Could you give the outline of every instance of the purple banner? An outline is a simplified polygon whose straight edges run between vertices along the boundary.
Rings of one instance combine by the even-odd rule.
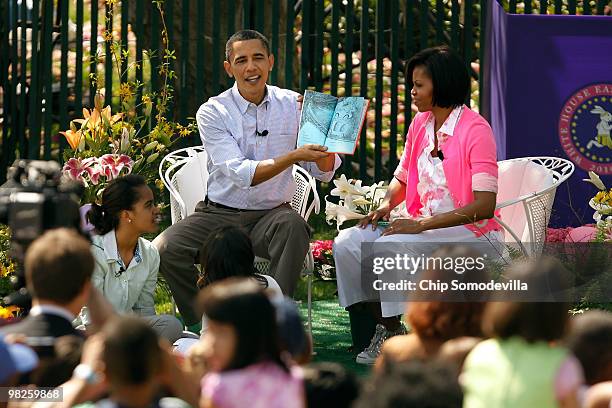
[[[486,89],[483,95],[483,115],[490,121],[497,139],[499,160],[531,156],[552,156],[570,159],[577,167],[572,177],[558,189],[550,226],[578,225],[592,222],[593,211],[588,205],[588,201],[597,192],[593,186],[582,181],[590,169],[599,174],[606,185],[612,188],[612,18],[607,16],[534,15],[507,14],[496,1],[490,1],[486,24],[484,75]]]

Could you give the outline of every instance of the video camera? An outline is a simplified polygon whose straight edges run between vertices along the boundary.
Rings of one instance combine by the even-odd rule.
[[[16,160],[8,172],[8,181],[0,187],[0,223],[8,225],[11,231],[11,257],[15,259],[19,266],[13,284],[15,292],[8,296],[4,300],[6,304],[13,304],[23,307],[29,308],[30,298],[25,287],[25,278],[22,267],[26,251],[30,244],[47,230],[60,227],[66,227],[80,230],[79,200],[83,187],[77,182],[68,180],[62,176],[60,165],[54,161]]]

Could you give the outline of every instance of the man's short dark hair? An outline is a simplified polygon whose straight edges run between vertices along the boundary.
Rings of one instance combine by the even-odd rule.
[[[105,337],[104,344],[103,361],[105,365],[106,374],[111,383],[123,385],[141,385],[151,380],[161,369],[162,362],[161,355],[162,351],[159,345],[157,334],[145,321],[136,317],[116,317],[104,327],[103,332]]]
[[[405,363],[396,363],[386,364],[382,373],[376,376],[366,384],[361,395],[354,406],[358,408],[386,408],[390,407],[415,408],[461,408],[463,404],[463,392],[458,382],[456,370],[441,362],[413,360]]]
[[[36,298],[50,300],[62,304],[68,304],[77,297],[82,290],[84,285],[90,280],[94,269],[94,261],[89,242],[75,231],[64,228],[59,228],[47,232],[33,242],[26,254],[25,261],[25,271],[28,290]]]
[[[360,384],[356,376],[341,365],[337,363],[325,362],[320,362],[304,367],[304,383],[307,405],[308,408],[315,407],[332,406],[338,408],[350,407],[359,394]]]
[[[431,79],[433,84],[433,92],[432,105],[444,108],[460,106],[464,103],[468,96],[470,91],[470,78],[465,64],[459,55],[446,46],[441,46],[425,49],[417,53],[408,61],[405,72],[405,81],[410,88],[413,88],[413,72],[415,68],[420,66],[424,67]]]
[[[225,57],[226,61],[230,62],[230,54],[232,50],[233,43],[240,41],[244,41],[256,39],[261,41],[269,56],[271,54],[269,41],[265,36],[257,31],[253,30],[240,30],[231,36],[226,43],[225,52]]]

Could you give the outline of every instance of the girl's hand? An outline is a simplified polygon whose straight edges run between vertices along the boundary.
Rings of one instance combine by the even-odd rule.
[[[397,219],[392,222],[388,228],[384,230],[382,234],[383,236],[397,234],[418,234],[426,230],[423,225],[420,221],[414,219],[408,218],[401,219]]]
[[[359,221],[358,226],[364,230],[369,224],[372,224],[372,230],[375,230],[377,227],[378,221],[383,220],[388,220],[391,210],[388,204],[383,204],[376,210],[371,212],[365,217]]]

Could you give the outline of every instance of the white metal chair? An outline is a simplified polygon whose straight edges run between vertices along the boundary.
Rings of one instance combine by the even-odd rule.
[[[159,168],[159,174],[162,181],[170,193],[170,202],[172,223],[174,224],[194,212],[196,204],[205,198],[208,175],[207,166],[207,155],[203,146],[182,148],[169,154],[162,159]],[[307,221],[312,212],[318,214],[320,210],[320,201],[314,178],[302,168],[296,165],[293,168],[293,173],[296,183],[296,190],[290,203],[293,209],[297,212]],[[314,269],[314,258],[310,249],[304,261],[303,275],[307,276],[308,292],[308,331],[312,333],[312,285]],[[269,273],[270,261],[264,258],[256,257],[254,265],[261,273]]]
[[[525,256],[539,255],[542,251],[546,236],[546,230],[550,217],[556,191],[559,185],[568,179],[574,171],[574,164],[568,160],[554,157],[526,157],[500,161],[499,166],[498,191],[496,213],[498,209],[501,217],[494,217],[504,229],[506,243],[516,242]]]
[[[162,181],[170,194],[171,220],[173,224],[185,218],[190,214],[194,212],[196,204],[200,201],[204,200],[207,190],[208,171],[206,166],[207,154],[202,145],[175,150],[163,158],[159,167],[159,174]]]

